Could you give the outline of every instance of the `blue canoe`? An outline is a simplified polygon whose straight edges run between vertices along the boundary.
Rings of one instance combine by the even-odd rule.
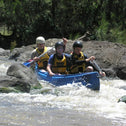
[[[48,73],[49,72],[43,72],[36,67],[35,69],[38,79],[47,81],[48,82],[56,86],[60,86],[69,84],[81,82],[82,84],[88,88],[92,89],[93,90],[100,90],[100,86],[99,73],[97,72],[81,73],[77,74],[59,75],[50,76]]]

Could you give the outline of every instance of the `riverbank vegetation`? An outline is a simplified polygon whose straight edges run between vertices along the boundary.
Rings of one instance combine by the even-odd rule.
[[[51,38],[62,38],[63,36],[69,39],[76,39],[82,36],[85,36],[85,40],[100,40],[104,41],[104,40],[126,44],[126,19],[125,21],[126,13],[126,0],[68,0],[70,1],[64,0],[9,0],[3,1],[5,0],[0,0],[0,27],[6,26],[11,33],[9,36],[9,40],[6,40],[7,44],[1,41],[5,41],[7,35],[0,29],[1,35],[0,34],[1,45],[11,47],[11,43],[16,42],[15,46],[19,46],[32,44],[35,42],[35,38],[40,35],[44,36],[46,39]]]

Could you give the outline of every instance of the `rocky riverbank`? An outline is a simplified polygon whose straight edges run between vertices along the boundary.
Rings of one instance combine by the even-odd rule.
[[[94,55],[98,64],[102,69],[104,71],[105,71],[108,77],[118,77],[122,79],[126,79],[126,45],[104,41],[82,41],[83,43],[83,52],[89,56]],[[11,51],[10,58],[14,59],[12,58],[16,59],[15,60],[23,62],[30,58],[31,51],[36,47],[35,43],[34,45],[31,45],[19,48],[15,48],[12,52]],[[50,39],[46,40],[46,46],[48,47],[52,47],[56,42],[62,40],[60,39]],[[74,41],[70,40],[69,40],[66,46],[66,52],[68,53],[72,52],[72,45]],[[6,53],[6,50],[5,51]]]
[[[104,41],[82,41],[83,43],[83,52],[89,56],[93,55],[96,57],[96,61],[103,71],[105,71],[107,76],[112,78],[113,77],[118,77],[121,79],[125,79],[126,81],[126,45]],[[8,60],[13,59],[19,62],[23,62],[22,63],[30,59],[31,52],[35,47],[36,49],[36,44],[32,44],[34,45],[24,46],[19,48],[15,48],[11,53],[10,50],[5,50],[1,48],[0,49],[0,58],[6,59]],[[50,39],[46,40],[46,45],[47,47],[51,47],[54,46],[57,41],[61,41],[61,39],[53,38],[54,39]],[[69,40],[66,46],[66,53],[68,53],[72,52],[72,45],[74,41],[70,40]],[[16,76],[16,78],[24,78],[25,75],[21,73],[23,73],[20,69],[21,66],[17,66],[18,68],[18,70],[20,77]],[[29,74],[29,79],[28,79],[21,83],[25,83],[26,85],[25,81],[29,82],[29,85],[31,84],[31,79]],[[3,77],[0,79],[0,83],[4,81],[2,80],[6,80],[7,77]],[[27,87],[28,87],[27,93],[30,90],[28,85]],[[9,74],[6,76],[10,76]],[[18,82],[20,82],[19,79]],[[31,73],[30,71],[29,73]],[[12,74],[11,76],[13,76]],[[24,68],[23,69],[24,71]],[[9,70],[10,72],[10,69]],[[24,77],[21,77],[22,76]],[[9,79],[10,81],[10,78]],[[7,82],[8,84],[8,81]]]

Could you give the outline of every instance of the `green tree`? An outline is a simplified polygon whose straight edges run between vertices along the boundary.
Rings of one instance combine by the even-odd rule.
[[[47,39],[47,38],[56,37],[66,37],[71,39],[75,39],[75,38],[83,35],[87,32],[91,33],[90,34],[90,39],[101,40],[106,40],[116,42],[126,43],[126,39],[125,35],[126,31],[126,19],[125,21],[126,13],[126,1],[124,0],[68,0],[15,0],[0,0],[0,22],[1,22],[7,25],[8,29],[12,29],[14,36],[14,40],[12,40],[12,41],[16,40],[17,46],[32,44],[37,36],[42,35]]]

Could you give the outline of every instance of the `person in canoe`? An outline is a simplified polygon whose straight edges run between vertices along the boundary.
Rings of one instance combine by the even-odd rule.
[[[51,55],[48,62],[47,69],[48,72],[50,76],[56,75],[57,73],[57,75],[64,74],[68,74],[70,63],[70,55],[64,53],[65,49],[65,46],[63,42],[61,41],[60,41],[56,43],[55,46],[55,50],[56,50],[55,54]]]
[[[45,47],[46,42],[44,37],[40,36],[36,38],[36,42],[37,48],[33,50],[31,55],[31,59],[35,61],[33,62],[37,62],[38,68],[42,70],[41,71],[45,72],[46,70],[48,61],[51,54],[55,53],[55,52],[53,48],[52,49],[48,51],[46,45]],[[63,38],[63,41],[66,46],[67,40],[66,38],[65,38]],[[33,64],[32,63],[31,68],[33,68],[34,70],[35,65]],[[38,57],[43,54],[44,54],[42,57]]]
[[[99,72],[101,76],[105,76],[105,73],[96,69],[92,64],[92,61],[95,60],[95,56],[92,56],[88,58],[86,55],[87,54],[85,54],[81,51],[83,47],[82,43],[79,41],[75,41],[73,45],[73,52],[71,54],[71,62],[72,64],[70,68],[70,73],[72,74],[82,72],[90,72],[95,71],[93,70],[99,71]]]
[[[46,53],[43,57],[39,58],[39,56],[43,53],[47,51],[47,47],[45,45],[45,38],[41,36],[37,37],[36,40],[37,48],[33,50],[31,55],[31,59],[35,61],[33,62],[37,62],[38,66],[38,68],[44,70],[42,71],[46,70],[47,64],[49,57],[50,56]],[[34,68],[34,65],[31,66]]]

